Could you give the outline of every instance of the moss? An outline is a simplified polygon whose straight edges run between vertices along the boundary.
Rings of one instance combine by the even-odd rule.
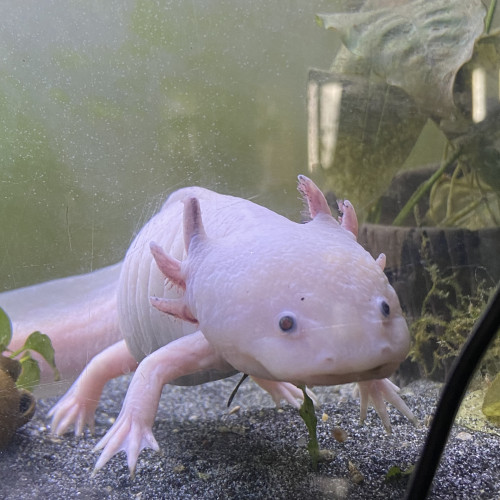
[[[421,316],[410,325],[410,330],[413,342],[410,357],[422,367],[425,375],[430,378],[441,379],[445,376],[454,359],[458,356],[475,323],[485,308],[494,290],[483,281],[477,283],[472,293],[466,293],[457,282],[455,274],[447,275],[434,263],[428,259],[427,242],[424,238],[422,245],[422,257],[428,264],[423,268],[430,278],[431,286],[423,302]],[[498,335],[484,357],[481,364],[480,373],[494,376],[500,370],[500,339]]]

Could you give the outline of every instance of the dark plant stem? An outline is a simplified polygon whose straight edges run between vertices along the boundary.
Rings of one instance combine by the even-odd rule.
[[[446,169],[458,159],[462,152],[461,148],[457,148],[451,156],[441,164],[440,168],[426,181],[420,185],[403,207],[392,223],[393,226],[400,226],[412,211],[414,207],[422,197],[426,193],[430,190],[433,185],[440,177]]]
[[[299,410],[300,415],[304,421],[307,427],[309,435],[308,449],[312,462],[313,468],[316,472],[319,459],[319,446],[317,438],[317,418],[316,416],[313,402],[307,393],[306,386],[297,386],[303,391],[304,400]]]

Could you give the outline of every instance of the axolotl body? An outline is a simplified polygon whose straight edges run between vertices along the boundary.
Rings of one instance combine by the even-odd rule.
[[[340,224],[333,216],[321,191],[306,176],[299,176],[299,190],[306,201],[311,221],[301,225],[247,200],[220,194],[198,187],[184,188],[171,194],[162,208],[139,232],[121,265],[99,273],[100,286],[93,296],[90,291],[80,309],[76,302],[49,316],[38,327],[51,337],[56,351],[56,360],[64,376],[87,361],[85,356],[93,356],[72,386],[51,411],[53,433],[62,434],[72,426],[79,435],[86,425],[93,426],[95,409],[106,381],[135,369],[119,418],[95,448],[104,449],[96,464],[97,471],[116,453],[124,449],[132,474],[140,451],[146,447],[158,450],[152,427],[163,386],[168,383],[193,385],[223,378],[240,371],[249,375],[270,394],[277,405],[283,398],[297,407],[301,392],[296,386],[330,385],[359,382],[362,419],[370,398],[387,428],[391,428],[384,399],[394,405],[412,420],[413,416],[388,378],[407,355],[410,335],[396,294],[383,272],[385,256],[375,259],[356,242],[357,222],[353,208],[346,200]],[[0,305],[8,311],[8,305],[37,293],[37,287],[0,295]],[[20,343],[37,317],[14,322],[15,342]],[[78,362],[63,361],[70,351],[81,354]],[[47,291],[60,285],[48,283]]]

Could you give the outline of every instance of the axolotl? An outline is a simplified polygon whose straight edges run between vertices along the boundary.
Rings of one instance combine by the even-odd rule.
[[[387,429],[391,429],[385,399],[413,421],[412,413],[400,397],[396,386],[387,379],[405,358],[409,349],[409,332],[396,294],[383,272],[385,260],[384,254],[375,259],[356,242],[357,222],[354,209],[347,200],[342,203],[339,221],[334,217],[320,189],[307,177],[300,175],[298,188],[306,203],[311,221],[299,224],[247,200],[217,193],[200,187],[183,188],[170,195],[160,211],[139,232],[127,252],[123,263],[89,274],[0,294],[0,306],[14,317],[14,349],[32,329],[40,329],[52,338],[59,370],[66,379],[77,369],[82,373],[50,412],[52,433],[61,435],[74,425],[75,434],[81,434],[86,425],[93,428],[95,411],[106,381],[135,370],[120,413],[112,427],[95,447],[103,450],[94,469],[101,469],[114,454],[125,450],[130,471],[133,475],[140,451],[145,448],[160,449],[151,429],[164,384],[195,385],[222,378],[241,372],[251,376],[279,404],[283,399],[297,407],[302,393],[298,386],[332,385],[359,382],[362,420],[370,399]],[[19,304],[32,304],[32,315],[19,314]],[[68,284],[79,290],[73,295],[67,293]]]

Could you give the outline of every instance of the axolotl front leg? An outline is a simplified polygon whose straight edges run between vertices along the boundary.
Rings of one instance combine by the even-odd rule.
[[[137,459],[141,450],[148,447],[157,451],[159,447],[152,433],[152,427],[157,410],[163,386],[181,376],[203,370],[212,369],[228,370],[232,368],[216,353],[200,331],[174,341],[152,353],[140,363],[129,387],[120,414],[112,427],[96,446],[95,450],[104,449],[95,466],[94,472],[103,467],[112,456],[120,451],[126,451],[129,471],[134,474]]]
[[[174,341],[152,353],[139,364],[129,387],[120,414],[112,427],[96,446],[95,450],[104,449],[94,467],[94,473],[103,467],[118,451],[125,451],[130,472],[133,476],[140,452],[145,448],[151,448],[156,451],[160,450],[158,444],[152,433],[152,427],[157,410],[163,386],[183,375],[210,369],[227,370],[231,368],[214,350],[200,330],[192,334]],[[294,391],[292,385],[267,381],[263,381],[262,386],[275,398],[293,399],[299,397],[299,391]],[[257,383],[261,382],[258,378]]]

